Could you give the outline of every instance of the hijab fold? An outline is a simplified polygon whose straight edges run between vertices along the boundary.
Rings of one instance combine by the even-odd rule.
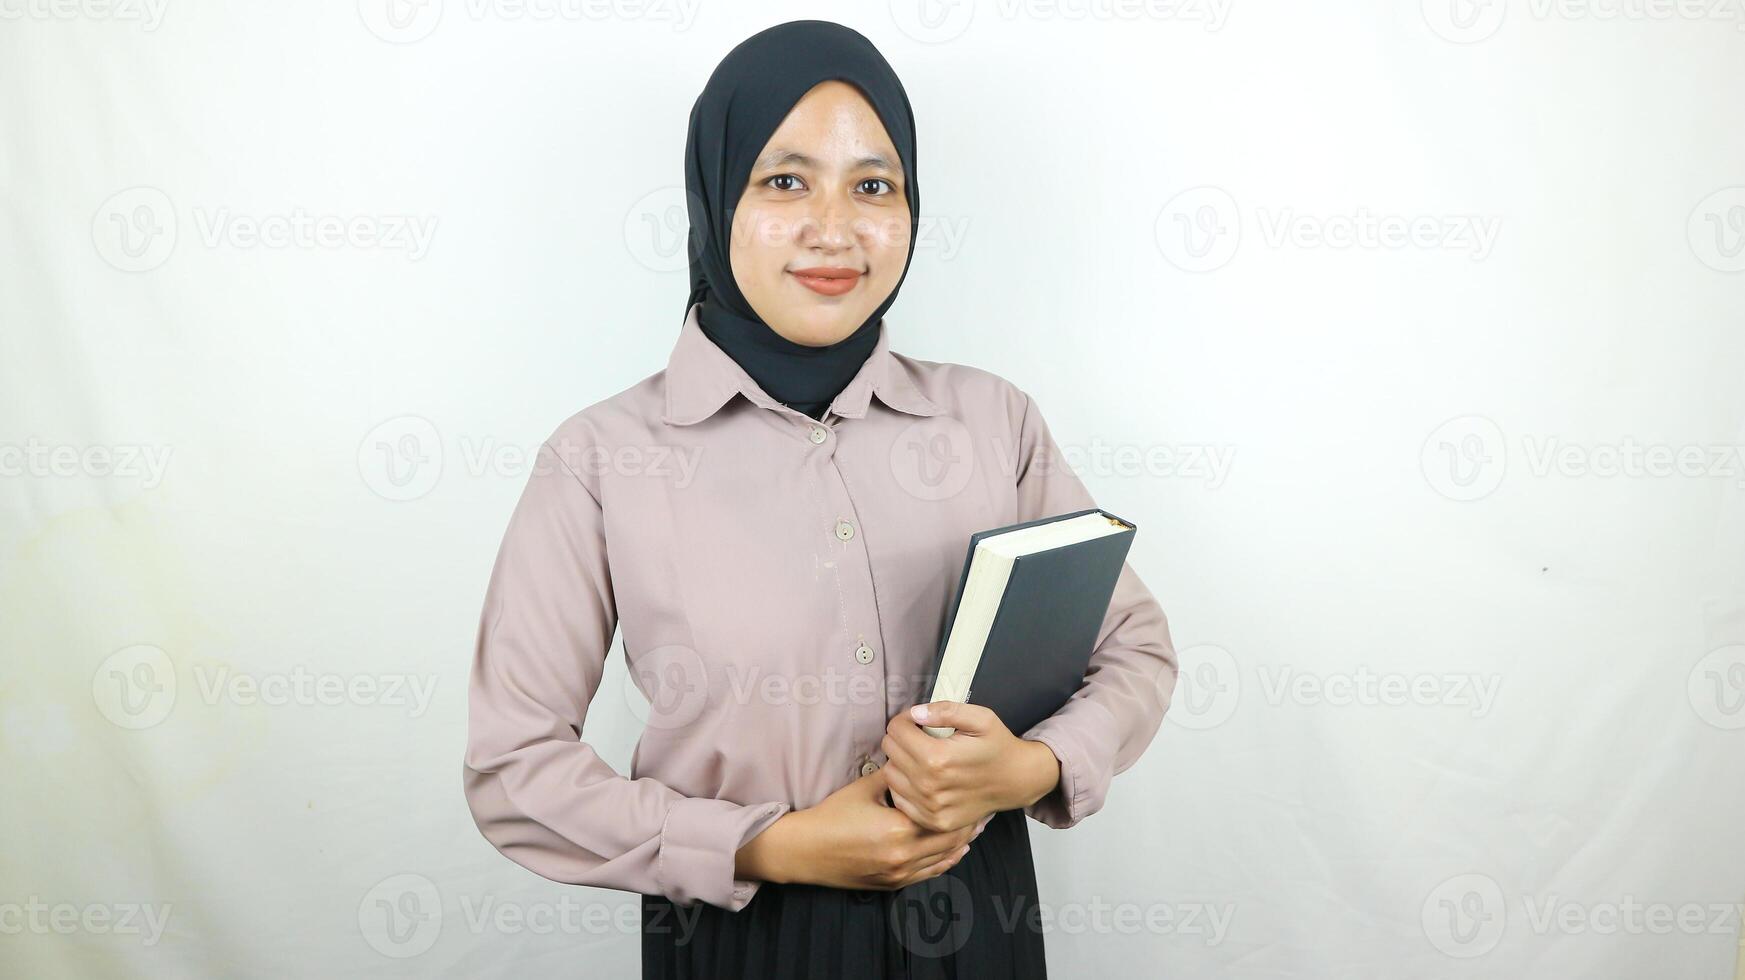
[[[797,20],[773,26],[741,42],[719,63],[691,110],[685,156],[691,290],[685,309],[702,302],[698,320],[704,333],[747,372],[771,398],[818,419],[836,396],[853,379],[877,343],[884,313],[894,302],[913,255],[920,211],[916,176],[914,119],[905,91],[891,66],[865,36],[840,24],[817,20]],[[807,346],[781,336],[752,309],[737,286],[730,265],[730,237],[734,214],[757,157],[793,106],[818,83],[836,79],[855,85],[875,110],[900,158],[904,172],[903,187],[910,211],[909,245],[902,275],[879,307],[848,336],[828,346]]]

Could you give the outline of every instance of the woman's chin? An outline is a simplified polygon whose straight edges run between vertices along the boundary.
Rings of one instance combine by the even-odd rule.
[[[768,321],[778,334],[793,342],[809,346],[819,347],[831,345],[849,336],[865,317],[850,320],[841,307],[827,304],[803,304],[797,309],[791,310],[790,315],[782,318],[778,326],[777,321]]]

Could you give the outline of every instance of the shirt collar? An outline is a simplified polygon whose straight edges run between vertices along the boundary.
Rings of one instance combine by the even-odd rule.
[[[707,419],[738,393],[760,407],[800,414],[766,394],[741,366],[702,332],[698,318],[701,302],[691,306],[670,357],[665,374],[665,412],[662,421],[672,425],[688,425]],[[833,400],[830,411],[843,418],[864,418],[874,392],[888,407],[922,418],[939,414],[944,410],[920,392],[907,368],[889,351],[888,324],[881,324],[876,345],[850,383]]]

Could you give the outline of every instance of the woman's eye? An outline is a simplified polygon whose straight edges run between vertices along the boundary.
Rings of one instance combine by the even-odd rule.
[[[805,184],[794,174],[777,174],[765,179],[763,184],[777,191],[796,191],[805,189]],[[875,196],[880,196],[895,192],[895,186],[889,181],[882,178],[867,178],[856,184],[858,192]]]

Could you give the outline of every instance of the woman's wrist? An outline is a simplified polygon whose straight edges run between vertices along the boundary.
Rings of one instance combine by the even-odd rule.
[[[1058,787],[1061,775],[1059,759],[1046,743],[1032,739],[1019,738],[1018,742],[1022,750],[1019,756],[1020,764],[1014,767],[1016,779],[1015,800],[1011,808],[1028,807],[1054,791]]]
[[[740,879],[782,883],[793,882],[794,854],[797,847],[800,811],[794,810],[784,814],[761,832],[739,848],[735,857],[735,876]]]

